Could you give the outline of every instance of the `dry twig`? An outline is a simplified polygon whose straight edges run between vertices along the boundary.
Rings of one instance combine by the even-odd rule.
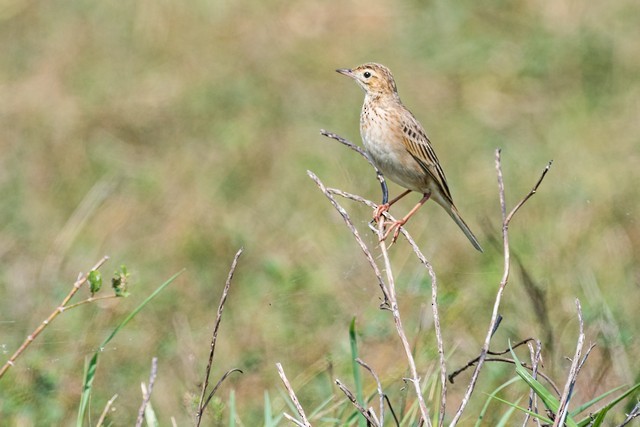
[[[389,308],[389,299],[387,286],[385,284],[380,271],[369,249],[365,243],[354,225],[345,209],[337,202],[329,190],[312,171],[307,171],[307,173],[325,195],[340,214],[356,240],[372,268],[377,279],[383,295],[383,299],[382,308]]]
[[[385,270],[387,274],[387,281],[390,301],[390,306],[396,327],[397,334],[400,338],[409,366],[411,376],[408,380],[413,384],[418,401],[422,419],[426,426],[431,427],[431,422],[429,412],[423,397],[421,389],[420,382],[411,347],[405,333],[402,322],[396,296],[395,287],[395,282],[387,249],[386,243],[384,240],[380,242],[380,248],[385,266]],[[383,236],[384,221],[381,217],[378,230],[379,236]]]
[[[297,411],[303,422],[297,420],[288,414],[284,414],[285,417],[297,425],[301,427],[312,427],[308,420],[304,411],[294,391],[285,374],[281,363],[275,363],[280,377]]]
[[[382,204],[388,203],[388,188],[386,182],[382,173],[363,149],[344,138],[334,133],[321,129],[321,134],[327,137],[335,140],[350,148],[358,153],[367,160],[369,164],[373,167],[376,173],[376,176],[381,185],[382,197]]]
[[[563,426],[569,411],[568,412],[568,407],[579,372],[595,345],[591,345],[582,359],[581,356],[585,338],[584,330],[584,326],[580,301],[577,299],[575,300],[578,316],[579,328],[579,332],[575,355],[573,358],[569,374],[560,402],[559,409],[554,421],[553,427],[558,427]]]
[[[217,311],[216,320],[214,326],[210,347],[210,352],[207,367],[205,373],[205,379],[202,386],[201,394],[196,415],[196,427],[199,427],[201,422],[203,413],[208,404],[219,386],[226,378],[231,373],[237,371],[243,373],[238,369],[233,369],[226,372],[213,389],[205,400],[205,395],[208,387],[217,338],[218,331],[224,306],[230,287],[233,276],[243,250],[241,247],[235,255],[230,268]]]
[[[97,422],[96,427],[100,427],[102,426],[111,407],[118,396],[116,393],[107,403],[100,416]]]
[[[66,310],[75,307],[80,304],[75,304],[71,306],[67,305],[83,284],[87,282],[89,278],[89,274],[93,271],[98,270],[110,257],[105,256],[94,265],[88,273],[84,274],[79,274],[78,278],[67,295],[56,309],[28,336],[22,344],[3,366],[0,369],[0,378],[14,365],[16,360],[28,347],[37,337],[55,318]]]
[[[365,417],[368,422],[368,425],[371,425],[375,427],[381,427],[382,425],[376,417],[372,409],[367,409],[360,404],[354,394],[338,379],[336,379],[335,382],[341,390],[347,397],[361,414]]]
[[[143,400],[141,405],[139,409],[138,415],[135,426],[137,427],[141,427],[144,420],[144,416],[146,408],[149,403],[151,395],[157,375],[157,357],[152,357],[152,365],[149,380],[148,387],[145,392],[144,384],[142,384],[143,390]]]
[[[633,419],[638,418],[640,417],[640,402],[638,402],[632,410],[627,416],[623,423],[618,426],[619,427],[623,427],[629,424]]]
[[[514,208],[507,214],[504,185],[501,162],[501,149],[496,149],[496,167],[501,211],[503,220],[502,223],[502,229],[504,260],[504,267],[503,274],[496,297],[488,330],[478,360],[477,364],[460,405],[450,425],[452,427],[456,426],[460,419],[470,399],[478,380],[479,374],[486,358],[492,336],[498,323],[499,316],[498,312],[503,294],[509,279],[510,269],[510,255],[508,229],[511,221],[515,214],[524,204],[530,198],[535,194],[551,166],[552,162],[548,163],[537,182],[526,196],[518,202]]]
[[[532,343],[528,341],[527,345],[529,349],[532,366],[532,377],[537,380],[538,372],[538,366],[541,360],[541,342],[538,340],[536,340],[536,347],[534,351]],[[530,389],[529,396],[528,410],[533,412],[536,414],[538,413],[537,400],[537,396],[532,388]],[[526,413],[523,423],[523,427],[526,427],[527,423],[531,416],[531,413]],[[540,422],[536,416],[533,421],[539,426]]]
[[[369,365],[365,363],[362,359],[358,358],[357,357],[356,362],[366,369],[374,378],[376,382],[379,399],[379,413],[378,417],[380,426],[384,426],[384,404],[385,396],[383,392],[382,386],[378,376]]]
[[[385,264],[385,269],[387,273],[387,287],[382,286],[385,302],[388,301],[387,308],[391,309],[398,334],[402,342],[412,375],[411,381],[414,385],[420,405],[421,413],[424,423],[429,426],[431,422],[428,413],[420,388],[420,383],[411,349],[403,329],[394,289],[393,276],[385,242],[381,241],[380,248]],[[439,426],[444,424],[446,405],[446,367],[437,301],[437,282],[435,273],[431,265],[407,231],[402,226],[400,230],[407,240],[418,258],[428,271],[432,281],[432,310],[434,318],[434,325],[440,361],[441,392]],[[350,220],[347,213],[330,195],[335,194],[365,204],[373,209],[378,208],[376,204],[364,198],[333,188],[327,189],[313,173],[307,172],[330,200],[343,217],[366,255],[380,282],[383,283],[378,273],[379,269],[373,260]],[[362,155],[373,167],[382,186],[383,198],[383,204],[388,200],[388,192],[384,178],[368,156],[361,148],[347,140],[333,133],[322,130],[322,134],[338,141]],[[382,236],[383,219],[380,219],[378,229],[371,227],[373,231]],[[386,211],[384,215],[388,220],[394,218]]]

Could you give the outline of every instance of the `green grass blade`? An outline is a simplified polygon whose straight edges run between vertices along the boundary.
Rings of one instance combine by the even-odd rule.
[[[596,419],[593,419],[592,416],[586,418],[579,423],[579,427],[583,427],[588,425],[593,420],[593,424],[590,425],[593,427],[600,427],[603,423],[606,415],[613,407],[633,393],[640,390],[640,383],[638,383],[632,387],[624,393],[615,399],[603,408],[594,414]]]
[[[514,359],[516,372],[529,386],[543,402],[546,407],[554,413],[557,414],[559,410],[560,404],[559,400],[548,390],[530,374],[528,370],[522,366],[514,351],[510,348],[511,353]],[[567,416],[565,422],[568,427],[578,427],[578,425],[569,413]]]
[[[116,334],[138,314],[142,309],[147,304],[159,294],[162,290],[176,279],[176,278],[185,271],[183,270],[174,275],[161,285],[148,297],[125,318],[101,344],[99,349],[94,353],[89,362],[85,367],[83,384],[79,408],[76,426],[82,427],[91,393],[93,381],[94,381],[99,355]]]
[[[356,397],[359,403],[364,406],[362,380],[360,372],[360,368],[356,360],[359,357],[358,352],[356,330],[356,318],[353,316],[349,329],[349,333],[351,352],[351,358],[353,374],[356,392]],[[359,427],[366,427],[366,419],[362,416],[358,416],[358,423]]]
[[[570,414],[574,417],[595,404],[603,399],[608,396],[626,387],[623,385],[610,390],[599,396],[581,405],[577,408],[573,410]]]
[[[236,410],[235,393],[234,390],[230,390],[229,403],[229,411],[230,415],[229,422],[229,427],[235,427],[236,423],[236,419],[237,415]]]
[[[270,397],[268,391],[265,391],[264,416],[264,423],[265,427],[277,427],[284,415],[280,414],[274,418],[273,415]]]
[[[521,411],[522,412],[530,414],[531,416],[536,418],[542,422],[552,425],[553,424],[553,420],[552,420],[534,412],[529,410],[526,408],[518,406],[508,401],[503,399],[496,396],[492,396],[492,399],[494,399],[513,407]]]
[[[528,370],[522,366],[513,349],[510,350],[515,362],[515,368],[517,375],[525,381],[529,387],[533,389],[543,402],[546,407],[553,412],[557,413],[559,409],[560,403],[558,399],[530,374]]]
[[[276,424],[273,421],[272,416],[272,412],[270,399],[268,391],[265,390],[264,395],[264,426],[267,427],[275,427]]]
[[[508,425],[507,423],[513,414],[514,412],[518,407],[519,401],[520,403],[521,398],[519,398],[511,407],[508,411],[504,414],[496,425],[496,427],[504,427]]]
[[[313,419],[335,399],[335,396],[331,395],[310,413],[308,417],[309,419]]]
[[[146,406],[144,411],[144,415],[146,423],[148,427],[158,427],[159,425],[157,417],[153,408],[151,404],[151,402],[149,402]]]
[[[476,422],[475,427],[479,427],[480,426],[485,415],[492,398],[499,392],[510,385],[516,382],[520,381],[520,377],[514,377],[498,387],[487,397],[489,397],[486,401],[484,405]]]

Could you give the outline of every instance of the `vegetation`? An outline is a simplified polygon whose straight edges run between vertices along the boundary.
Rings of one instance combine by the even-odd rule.
[[[503,319],[492,341],[492,350],[508,350],[510,344],[532,336],[542,341],[543,371],[563,386],[579,336],[575,300],[581,301],[586,344],[596,343],[578,377],[572,404],[580,405],[625,385],[588,411],[599,409],[640,381],[638,288],[640,240],[638,183],[640,179],[640,50],[640,3],[630,0],[611,2],[396,2],[182,1],[96,2],[55,0],[47,2],[6,2],[0,9],[1,82],[0,147],[0,352],[7,359],[66,296],[77,276],[106,254],[111,260],[101,269],[104,282],[122,263],[127,265],[130,297],[100,300],[63,313],[29,347],[0,381],[0,419],[8,425],[72,425],[78,416],[86,365],[102,343],[159,285],[184,268],[185,272],[144,307],[103,349],[94,376],[84,425],[95,425],[108,400],[118,393],[107,419],[115,425],[133,425],[142,399],[138,384],[148,379],[151,358],[158,357],[151,404],[161,424],[193,425],[207,361],[212,326],[233,253],[244,247],[220,326],[211,382],[237,367],[215,393],[201,425],[283,425],[282,412],[293,413],[275,367],[280,362],[309,417],[316,411],[356,426],[360,419],[333,382],[338,376],[355,394],[353,352],[375,370],[396,410],[415,411],[403,351],[389,312],[379,310],[380,292],[375,276],[341,219],[305,171],[312,170],[326,184],[378,201],[380,186],[366,161],[319,134],[321,127],[358,142],[358,117],[363,93],[332,70],[375,60],[393,70],[403,100],[427,129],[444,168],[457,206],[486,249],[479,255],[442,210],[428,204],[406,226],[437,273],[440,313],[448,367],[462,367],[480,353],[502,272],[501,223],[493,150],[501,146],[508,207],[529,191],[541,169],[553,158],[553,167],[535,197],[519,212],[510,227],[513,272],[500,309]],[[438,407],[438,355],[430,311],[430,277],[402,238],[389,250],[403,322],[421,375],[427,379],[425,397],[431,409]],[[482,412],[485,425],[497,425],[512,408],[488,396],[516,375],[514,365],[487,362],[461,425],[474,424]],[[375,248],[376,234],[368,228],[370,208],[342,200],[367,245]],[[526,408],[529,388],[522,381],[496,392],[495,397]],[[638,399],[632,394],[608,413],[608,423],[621,424]],[[472,373],[465,371],[448,388],[451,408],[461,399]],[[362,394],[375,399],[376,386],[368,372],[361,370]],[[417,201],[409,196],[392,208],[391,214],[404,213]],[[83,286],[81,299],[92,296]]]

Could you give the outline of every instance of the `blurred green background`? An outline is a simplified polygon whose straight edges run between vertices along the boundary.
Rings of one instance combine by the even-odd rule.
[[[530,335],[544,340],[545,369],[562,385],[578,332],[574,298],[582,299],[588,340],[598,344],[579,378],[576,401],[585,401],[613,387],[638,380],[639,270],[640,90],[640,3],[630,0],[611,2],[454,1],[151,1],[115,2],[2,0],[0,6],[0,349],[5,360],[57,305],[78,275],[107,253],[106,276],[124,262],[132,273],[132,297],[70,310],[54,322],[0,382],[0,413],[5,425],[69,425],[76,416],[84,361],[118,322],[164,280],[184,267],[187,271],[136,318],[102,354],[91,407],[93,423],[109,398],[117,392],[114,425],[131,425],[141,400],[139,382],[147,381],[151,357],[159,356],[159,371],[152,402],[164,426],[174,417],[179,425],[191,425],[192,404],[204,372],[215,311],[232,256],[241,245],[245,248],[224,314],[214,368],[214,378],[233,367],[244,369],[219,390],[222,415],[232,389],[243,425],[260,425],[265,390],[271,395],[276,412],[283,409],[275,363],[281,362],[309,412],[333,393],[332,378],[351,383],[347,324],[356,315],[363,358],[379,373],[395,404],[400,405],[405,367],[389,313],[378,311],[379,293],[374,276],[339,216],[305,173],[309,168],[328,184],[378,201],[380,188],[368,165],[354,153],[319,135],[323,127],[359,143],[358,120],[363,94],[355,84],[333,70],[375,60],[393,70],[402,99],[427,129],[446,172],[457,206],[486,249],[479,255],[442,209],[430,203],[407,225],[438,273],[445,344],[451,369],[462,366],[479,352],[502,270],[502,255],[489,241],[498,236],[499,212],[493,150],[502,146],[508,203],[512,205],[531,188],[548,159],[555,162],[540,191],[518,215],[511,226],[512,246],[545,296],[548,326],[538,317],[516,268],[501,311],[504,319],[492,345],[497,350]],[[404,241],[391,248],[403,314],[423,377],[435,369],[436,355],[429,308],[430,281]],[[511,366],[488,365],[467,416],[474,419],[488,392],[514,374]],[[369,209],[344,201],[368,243],[374,246]],[[450,389],[450,408],[454,410],[470,376],[466,373]],[[413,195],[392,209],[398,214],[407,211],[419,197]],[[490,417],[497,417],[508,408],[495,403]]]

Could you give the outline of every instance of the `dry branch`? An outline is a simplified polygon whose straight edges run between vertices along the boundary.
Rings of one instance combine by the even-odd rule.
[[[432,425],[421,391],[420,382],[410,346],[403,328],[395,294],[394,280],[385,242],[379,243],[387,274],[387,284],[386,288],[380,276],[379,270],[368,249],[362,240],[346,212],[331,195],[336,194],[364,204],[374,209],[378,208],[376,204],[359,196],[347,193],[337,189],[327,189],[313,173],[308,173],[342,216],[363,250],[381,284],[387,307],[392,311],[397,331],[403,345],[411,373],[411,381],[414,386],[419,403],[423,422],[428,426]],[[440,399],[440,415],[437,426],[443,426],[446,408],[446,367],[442,334],[441,330],[437,300],[437,281],[435,273],[431,265],[407,231],[401,226],[400,231],[407,239],[415,254],[428,271],[432,281],[432,310],[440,363],[441,394]],[[333,133],[321,130],[323,135],[336,140],[362,155],[373,167],[382,186],[383,198],[383,204],[388,201],[388,192],[383,176],[364,150],[347,140]],[[378,225],[378,229],[371,227],[380,239],[383,235],[383,220],[381,219]],[[385,218],[395,220],[389,213],[384,212]]]
[[[536,347],[534,351],[532,343],[528,341],[527,345],[529,349],[531,359],[532,367],[532,377],[537,380],[539,363],[541,362],[541,350],[542,346],[540,341],[536,339]],[[533,412],[536,414],[538,413],[537,400],[537,396],[532,388],[530,390],[529,397],[528,410]],[[527,412],[524,419],[523,423],[523,427],[526,427],[531,415]],[[540,423],[538,418],[534,416],[534,421],[539,427]]]
[[[302,423],[289,415],[285,413],[285,417],[299,426],[304,427],[311,427],[304,410],[299,402],[295,393],[285,374],[281,363],[275,363],[280,377],[297,411],[302,420]]]
[[[378,417],[380,426],[384,426],[384,404],[385,396],[383,392],[382,386],[378,376],[371,367],[358,357],[356,360],[356,362],[366,369],[374,378],[376,382],[379,399],[379,413]]]
[[[578,315],[579,331],[575,354],[573,358],[569,374],[560,402],[559,409],[554,421],[553,427],[558,427],[563,426],[569,411],[568,412],[568,407],[579,372],[594,346],[592,344],[582,359],[581,356],[585,338],[584,329],[584,325],[580,301],[577,299],[575,300]]]
[[[509,279],[510,269],[510,254],[508,230],[511,221],[515,214],[524,204],[528,200],[535,194],[551,166],[551,162],[548,163],[537,182],[525,197],[518,202],[514,208],[507,214],[504,183],[501,162],[501,150],[497,148],[495,158],[501,211],[503,220],[502,225],[503,248],[504,258],[504,268],[502,277],[495,300],[491,319],[482,349],[475,369],[460,405],[450,425],[452,427],[456,426],[469,402],[471,396],[477,383],[479,375],[487,355],[491,339],[498,323],[499,316],[498,312],[503,294]]]
[[[381,427],[382,425],[377,419],[374,412],[363,407],[358,401],[355,395],[338,379],[336,379],[335,382],[340,389],[347,397],[356,408],[366,419],[370,425],[377,427]]]
[[[139,409],[135,427],[141,427],[144,420],[144,416],[146,408],[149,403],[151,395],[157,375],[157,357],[152,357],[152,365],[149,379],[148,388],[145,389],[144,384],[142,384],[143,390],[143,400]]]
[[[329,190],[312,171],[307,171],[307,173],[325,195],[340,214],[353,235],[368,261],[373,270],[383,294],[383,299],[382,308],[389,308],[389,299],[387,286],[385,284],[380,271],[369,249],[360,235],[345,209],[337,202]]]
[[[233,369],[227,372],[217,384],[205,400],[205,395],[208,387],[214,354],[217,340],[217,336],[221,320],[223,310],[230,287],[233,276],[237,267],[238,261],[243,251],[242,247],[236,253],[232,262],[218,307],[210,347],[210,352],[207,367],[205,373],[205,379],[203,383],[196,416],[196,427],[200,426],[203,413],[209,402],[222,381],[232,372],[236,371],[243,372],[237,369]]]
[[[68,309],[78,306],[80,304],[75,304],[71,306],[67,305],[72,298],[87,281],[88,281],[90,273],[99,269],[110,257],[105,256],[93,266],[90,271],[85,274],[80,273],[77,280],[73,285],[71,290],[56,309],[28,336],[22,344],[3,366],[0,369],[0,379],[14,365],[16,360],[48,325],[59,315]]]
[[[100,416],[96,425],[96,427],[100,427],[102,426],[111,407],[118,396],[118,394],[115,394],[107,403]]]

